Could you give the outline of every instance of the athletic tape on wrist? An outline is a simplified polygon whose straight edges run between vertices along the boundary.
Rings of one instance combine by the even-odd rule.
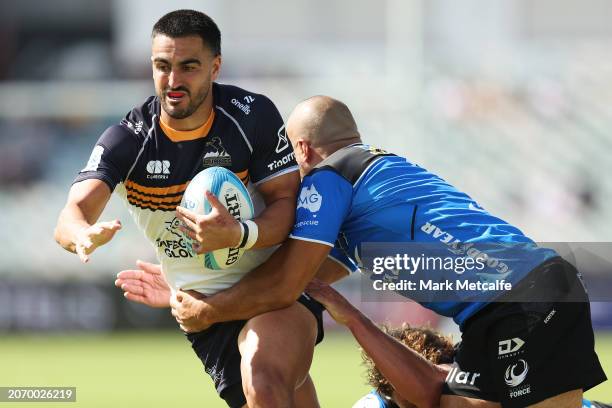
[[[239,222],[240,228],[241,230],[241,234],[239,239],[239,243],[237,247],[240,248],[244,247],[244,246],[248,237],[246,228],[243,222]]]
[[[241,242],[241,248],[249,249],[257,242],[258,236],[258,226],[254,221],[250,220],[246,220],[241,222],[244,229],[244,236]]]

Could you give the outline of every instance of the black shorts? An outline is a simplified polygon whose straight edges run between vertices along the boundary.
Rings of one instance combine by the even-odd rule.
[[[232,408],[238,408],[246,404],[246,399],[243,392],[240,367],[241,357],[238,346],[238,337],[247,320],[240,320],[214,324],[202,332],[187,334],[187,338],[191,343],[195,352],[203,363],[205,370],[212,378],[219,396]],[[303,294],[297,301],[302,304],[316,317],[318,330],[316,344],[321,342],[324,336],[322,314],[324,309],[322,305],[311,298]]]
[[[540,296],[547,301],[515,302],[498,302],[490,304],[468,320],[463,328],[462,341],[458,344],[454,363],[446,379],[443,391],[443,395],[457,395],[502,403],[502,407],[524,407],[574,389],[587,390],[607,380],[594,349],[594,337],[590,313],[590,305],[581,280],[573,266],[560,258],[554,258],[534,270],[515,287],[524,296],[529,294],[534,301]]]

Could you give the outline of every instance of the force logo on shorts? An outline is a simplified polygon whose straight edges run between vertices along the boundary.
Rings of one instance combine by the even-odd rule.
[[[531,388],[529,384],[523,384],[529,371],[529,366],[525,359],[519,359],[519,360],[509,365],[505,372],[504,379],[507,386],[510,387],[509,392],[510,398],[517,398],[531,393]]]

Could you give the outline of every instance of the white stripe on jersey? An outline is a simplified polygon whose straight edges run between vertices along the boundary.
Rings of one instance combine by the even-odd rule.
[[[319,240],[306,238],[297,236],[292,235],[294,234],[289,234],[289,238],[295,239],[303,241],[318,243],[329,246],[333,248],[334,246],[334,244]]]
[[[155,120],[157,116],[155,113],[152,117],[152,120],[150,128],[137,155],[135,160],[127,173],[126,177],[125,177],[124,181],[127,181],[132,172],[136,165],[140,157],[144,151],[145,147],[147,143],[152,137],[153,129],[154,131]]]
[[[299,170],[299,167],[296,165],[280,171],[271,175],[270,175],[259,181],[253,184],[258,185],[282,175]]]
[[[216,108],[218,109],[230,119],[237,127],[244,139],[251,153],[253,153],[253,149],[250,143],[243,130],[239,124],[236,119],[227,112],[220,106],[216,104]]]

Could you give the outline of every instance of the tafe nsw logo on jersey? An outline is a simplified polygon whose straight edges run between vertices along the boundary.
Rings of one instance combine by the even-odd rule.
[[[307,209],[311,212],[318,212],[321,206],[322,202],[322,196],[319,194],[314,185],[309,186],[311,187],[303,187],[300,193],[298,200],[298,204],[297,208],[303,208]]]

